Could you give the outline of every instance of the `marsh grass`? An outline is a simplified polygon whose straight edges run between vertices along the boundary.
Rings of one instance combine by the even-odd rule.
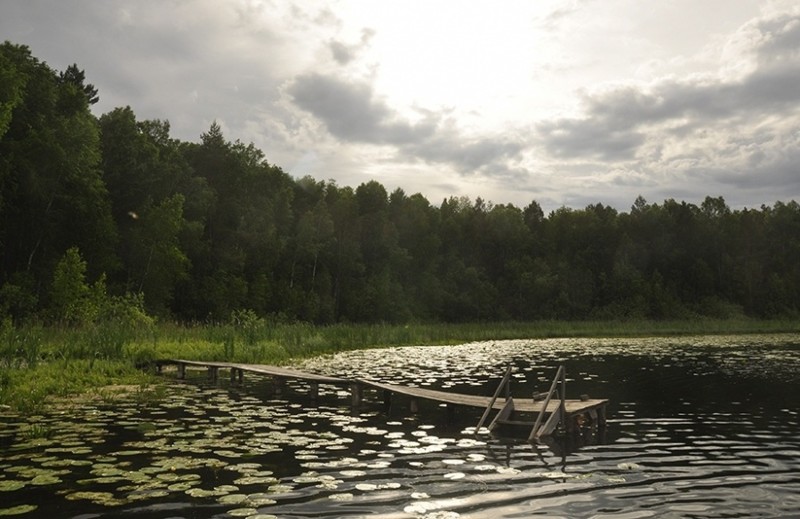
[[[246,311],[235,315],[231,322],[222,324],[188,326],[169,323],[141,327],[104,322],[97,325],[80,328],[29,326],[16,329],[5,323],[0,329],[0,404],[26,414],[38,412],[54,398],[95,391],[110,384],[155,384],[158,379],[138,368],[157,359],[175,358],[283,365],[296,359],[364,348],[410,345],[445,345],[476,341],[570,337],[627,337],[800,332],[800,321],[719,320],[651,321],[543,321],[528,323],[409,324],[405,325],[370,324],[339,324],[328,326],[315,326],[304,323],[274,323]],[[142,390],[142,402],[159,395],[158,390]]]
[[[22,430],[22,435],[26,440],[41,439],[49,439],[53,435],[54,431],[53,427],[47,424],[35,423],[29,424],[29,426]]]

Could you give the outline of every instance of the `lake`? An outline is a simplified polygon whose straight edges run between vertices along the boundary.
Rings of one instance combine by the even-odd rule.
[[[610,398],[608,427],[603,432],[587,430],[581,439],[530,444],[522,436],[473,435],[482,410],[461,408],[448,421],[443,407],[423,402],[417,415],[407,413],[407,402],[399,396],[387,413],[380,395],[366,393],[367,403],[352,411],[348,391],[322,385],[317,405],[311,405],[302,384],[292,384],[280,398],[272,394],[269,380],[246,374],[243,386],[230,386],[225,376],[212,386],[203,371],[188,371],[186,381],[174,380],[160,399],[139,391],[61,406],[43,415],[24,419],[7,413],[0,415],[0,514],[22,517],[133,518],[277,517],[282,518],[368,517],[372,518],[561,517],[800,517],[800,337],[796,334],[632,339],[566,339],[484,342],[444,347],[408,347],[348,352],[302,362],[297,368],[328,375],[354,377],[490,396],[509,364],[514,367],[511,392],[518,399],[547,389],[558,365],[566,365],[568,397]]]

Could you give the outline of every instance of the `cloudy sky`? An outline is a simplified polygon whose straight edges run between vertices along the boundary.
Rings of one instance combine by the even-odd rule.
[[[401,186],[408,194],[420,192],[437,205],[447,196],[466,196],[523,207],[535,199],[548,211],[563,206],[577,208],[600,202],[627,212],[638,194],[656,203],[668,198],[698,203],[707,195],[722,196],[735,208],[800,199],[800,8],[795,0],[535,0],[406,0],[399,2],[368,0],[0,0],[0,39],[30,46],[34,55],[59,71],[76,62],[99,91],[98,115],[129,104],[140,119],[169,119],[174,137],[194,142],[216,119],[228,139],[253,143],[293,177],[311,176],[354,187],[375,178],[390,190]]]

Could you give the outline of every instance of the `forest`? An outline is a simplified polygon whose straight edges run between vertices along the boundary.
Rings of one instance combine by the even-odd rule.
[[[551,319],[777,318],[798,316],[800,308],[800,205],[794,200],[751,209],[731,209],[722,197],[707,196],[700,205],[669,199],[654,204],[639,196],[625,213],[599,203],[580,209],[564,207],[546,214],[535,200],[523,208],[454,196],[433,204],[422,195],[388,190],[376,180],[352,187],[310,177],[292,178],[253,145],[227,139],[216,122],[194,143],[172,138],[167,120],[139,120],[131,107],[120,107],[98,117],[90,111],[99,94],[76,64],[58,72],[32,55],[28,47],[7,42],[0,46],[0,319],[17,324],[28,322],[82,324],[134,309],[161,320],[198,323],[226,321],[241,311],[282,322],[339,323],[476,322]]]

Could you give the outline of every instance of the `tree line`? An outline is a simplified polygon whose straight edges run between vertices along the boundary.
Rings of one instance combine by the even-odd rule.
[[[131,107],[121,107],[97,117],[89,110],[99,94],[76,64],[59,73],[33,56],[27,47],[6,42],[0,48],[0,316],[18,322],[30,319],[77,323],[96,318],[103,308],[132,305],[160,318],[199,322],[223,320],[242,310],[273,319],[319,323],[350,322],[443,322],[499,320],[797,316],[800,308],[800,207],[795,201],[732,211],[721,197],[708,197],[699,205],[671,200],[650,204],[640,196],[626,213],[599,203],[580,209],[561,208],[546,215],[535,200],[523,208],[453,196],[434,206],[424,196],[397,189],[390,193],[376,180],[352,188],[308,177],[293,179],[251,144],[227,140],[216,122],[194,143],[172,138],[167,120],[138,120]]]

